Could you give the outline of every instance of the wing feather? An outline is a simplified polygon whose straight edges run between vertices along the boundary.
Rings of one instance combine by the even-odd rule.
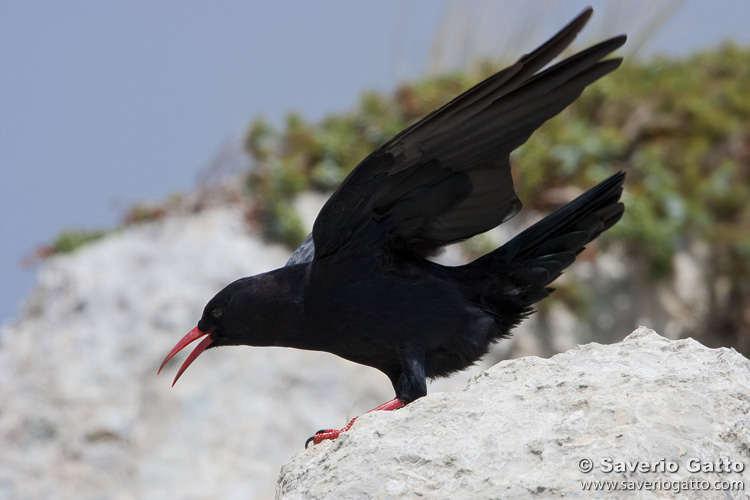
[[[546,65],[569,45],[591,16],[590,7],[548,41],[507,68],[490,77],[397,135],[360,163],[342,183],[320,212],[313,229],[316,263],[333,257],[350,258],[369,256],[378,251],[407,252],[424,256],[447,244],[462,240],[492,228],[514,216],[522,208],[513,187],[509,157],[511,151],[523,144],[542,123],[559,113],[582,93],[586,86],[618,67],[621,59],[601,60],[626,42],[624,36],[614,37],[591,47],[543,70]]]

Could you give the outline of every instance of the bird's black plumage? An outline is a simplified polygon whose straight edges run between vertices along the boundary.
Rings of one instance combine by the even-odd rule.
[[[479,361],[493,342],[506,337],[532,310],[532,306],[551,292],[550,284],[589,242],[618,221],[624,211],[620,198],[625,174],[617,173],[491,252],[464,266],[446,267],[425,259],[443,246],[488,230],[516,215],[522,206],[513,188],[509,157],[539,126],[575,100],[589,84],[618,67],[621,59],[602,60],[625,42],[625,36],[614,37],[543,69],[571,43],[593,12],[589,8],[546,43],[395,136],[359,164],[332,195],[316,219],[312,233],[284,268],[231,283],[209,302],[198,325],[166,358],[197,338],[208,335],[183,368],[205,348],[226,345],[282,346],[330,352],[352,361],[376,368],[389,376],[399,400],[406,404],[426,394],[426,378],[445,376]]]

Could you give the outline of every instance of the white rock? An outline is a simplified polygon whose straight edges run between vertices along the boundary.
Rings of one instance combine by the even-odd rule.
[[[348,434],[299,453],[282,470],[277,491],[277,499],[367,499],[602,498],[749,498],[747,490],[726,491],[694,489],[676,495],[669,490],[675,481],[739,481],[750,488],[750,367],[750,361],[731,349],[709,349],[692,340],[671,341],[642,326],[621,343],[610,345],[588,344],[548,359],[530,357],[502,362],[479,375],[463,391],[431,394],[398,411],[368,414],[359,419]],[[652,481],[651,489],[661,480],[662,491],[583,491],[582,480]],[[601,468],[603,458],[618,462],[662,462],[665,469],[673,462],[680,468],[675,472],[607,472]],[[743,464],[744,471],[724,474],[688,471],[691,458],[705,464],[726,459]],[[595,470],[584,474],[577,466],[582,459],[592,459]]]
[[[107,499],[215,498],[272,499],[280,466],[301,449],[306,438],[318,428],[343,426],[351,418],[393,397],[389,381],[375,370],[350,363],[328,354],[269,348],[238,348],[210,350],[194,363],[173,390],[169,385],[185,354],[180,356],[157,378],[156,369],[169,348],[195,325],[208,298],[232,280],[282,266],[290,254],[284,247],[266,245],[247,233],[240,208],[215,208],[134,227],[88,246],[73,254],[52,259],[40,272],[38,285],[21,316],[0,330],[0,500],[48,498]],[[383,484],[383,495],[402,496],[413,490],[413,476],[390,476]],[[431,385],[431,391],[463,387],[467,372]],[[377,418],[403,418],[412,408]],[[357,423],[355,431],[375,416],[369,415]],[[531,338],[528,332],[518,331],[515,339]],[[539,324],[532,317],[520,330]],[[311,457],[331,446],[324,443]],[[498,344],[507,350],[512,341]],[[623,329],[609,328],[614,336]],[[497,351],[486,359],[497,359]]]

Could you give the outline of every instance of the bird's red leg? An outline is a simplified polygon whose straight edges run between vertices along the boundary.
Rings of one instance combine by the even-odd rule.
[[[319,431],[313,436],[308,439],[305,444],[306,449],[311,441],[312,442],[317,445],[323,441],[328,439],[332,440],[337,438],[340,434],[349,430],[358,417],[354,417],[345,427],[339,430],[333,429],[326,429]],[[367,412],[368,413],[376,411],[391,411],[405,406],[405,404],[402,400],[395,398]]]

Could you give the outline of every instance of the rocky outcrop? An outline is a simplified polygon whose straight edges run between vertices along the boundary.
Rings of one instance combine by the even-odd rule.
[[[300,452],[282,470],[277,491],[277,499],[364,499],[607,498],[673,498],[679,490],[679,498],[750,498],[750,461],[750,361],[730,349],[709,349],[690,339],[671,342],[643,326],[620,343],[609,345],[587,344],[547,359],[528,357],[500,363],[475,377],[463,391],[431,394],[398,411],[366,414],[340,439]]]
[[[0,499],[74,498],[81,499],[243,498],[252,500],[273,498],[280,467],[302,449],[305,439],[318,428],[338,426],[394,396],[387,378],[375,371],[326,354],[273,348],[235,348],[211,350],[200,357],[172,389],[171,380],[186,354],[179,355],[158,378],[155,373],[166,352],[195,324],[207,299],[231,280],[282,266],[290,254],[285,248],[269,246],[247,232],[241,207],[215,207],[129,228],[73,253],[52,259],[40,270],[39,281],[22,314],[0,330]],[[450,397],[480,396],[471,389],[454,395],[436,394],[392,414],[366,415],[338,443],[327,443],[299,454],[285,470],[279,493],[291,497],[319,492],[327,473],[347,470],[347,462],[332,452],[351,449],[352,441],[377,432],[391,436],[390,419],[401,420],[429,405],[442,403],[445,419],[467,417],[461,425],[466,436],[479,435],[482,410],[468,403],[452,404]],[[460,455],[419,455],[415,440],[427,439],[442,423],[437,413],[432,420],[412,420],[421,433],[393,433],[404,448],[395,455],[406,472],[391,470],[385,461],[370,471],[376,483],[368,494],[385,496],[429,491],[409,481],[452,467],[440,461],[450,460],[458,467],[454,483],[462,485],[474,477]],[[524,397],[551,395],[560,388],[538,389],[532,365],[558,364],[567,354],[547,361],[528,358],[498,365],[516,367],[521,385],[526,376],[530,389],[510,384],[479,398],[503,404]],[[561,321],[555,305],[544,314],[554,329],[555,348],[566,349],[575,343],[579,323]],[[517,406],[499,413],[509,424],[493,420],[500,429],[480,442],[509,444],[524,436],[514,416]],[[706,369],[692,399],[714,401],[723,369]],[[533,350],[523,348],[540,329],[537,314],[522,325],[513,340],[498,344],[501,349],[514,344],[516,353]],[[533,419],[555,430],[565,430],[569,421],[541,406]],[[430,386],[430,393],[460,389],[470,375],[464,373]],[[477,388],[493,379],[499,368],[494,368],[470,387]],[[726,423],[734,410],[730,404],[714,420]],[[682,410],[674,425],[693,421],[689,410]],[[742,359],[727,351],[698,351],[723,354],[727,360]],[[576,270],[596,269],[590,262],[578,262]],[[739,381],[727,397],[746,390]],[[602,406],[598,399],[588,399],[590,409]],[[494,472],[481,480],[499,484]],[[553,455],[542,446],[539,461]],[[620,338],[616,328],[609,328],[610,337]],[[736,431],[742,444],[745,426]],[[643,396],[631,396],[631,401],[648,401]],[[617,413],[618,422],[630,413]],[[687,371],[693,360],[683,360]],[[381,481],[387,471],[395,475]]]

